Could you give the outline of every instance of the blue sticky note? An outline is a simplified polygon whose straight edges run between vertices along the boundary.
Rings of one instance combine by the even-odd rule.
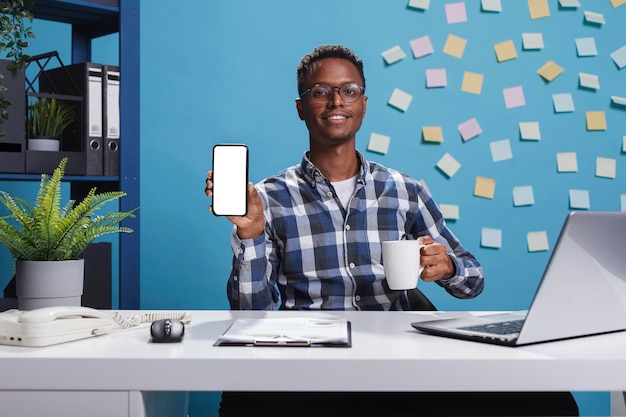
[[[534,199],[534,195],[532,186],[517,186],[519,187],[514,187],[513,192],[514,206],[523,206],[532,205],[535,203]]]
[[[497,248],[501,248],[502,244],[502,229],[489,228],[483,227],[481,233],[481,246],[486,247]]]
[[[579,57],[592,56],[597,56],[597,50],[595,40],[595,38],[591,37],[586,37],[584,38],[578,38],[574,41],[576,42],[577,53]]]
[[[570,189],[569,192],[570,204],[570,208],[575,209],[590,209],[590,203],[589,192],[588,190]]]
[[[553,97],[554,108],[556,113],[565,112],[571,112],[575,111],[573,99],[571,93],[562,93],[560,94],[555,94],[551,97]]]
[[[626,66],[626,45],[623,46],[609,55],[613,60],[615,63],[620,69]]]

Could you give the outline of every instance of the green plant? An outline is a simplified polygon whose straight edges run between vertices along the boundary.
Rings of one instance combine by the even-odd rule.
[[[70,125],[74,120],[74,105],[52,98],[47,98],[43,97],[29,105],[28,118],[28,129],[30,137],[46,137],[59,138],[66,127]]]
[[[40,185],[34,207],[24,200],[12,197],[4,191],[0,191],[0,201],[11,213],[0,218],[0,242],[8,248],[15,260],[65,260],[76,259],[89,243],[102,235],[120,232],[130,233],[134,230],[119,225],[125,218],[134,217],[135,209],[129,212],[113,212],[100,216],[95,214],[105,203],[124,197],[126,193],[119,191],[96,193],[96,187],[92,188],[84,199],[78,205],[74,200],[70,200],[61,208],[61,180],[64,174],[68,159],[63,157],[51,178],[46,174],[42,175]]]

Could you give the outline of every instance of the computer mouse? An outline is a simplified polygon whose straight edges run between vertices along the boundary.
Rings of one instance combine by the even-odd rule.
[[[160,319],[152,322],[150,331],[152,338],[152,342],[158,343],[177,342],[181,342],[185,332],[185,326],[182,321],[174,319]]]

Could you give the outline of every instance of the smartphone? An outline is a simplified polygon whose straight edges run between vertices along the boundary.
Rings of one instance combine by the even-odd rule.
[[[244,216],[247,212],[248,157],[248,149],[246,145],[242,144],[218,144],[213,147],[212,163],[213,171],[212,180],[213,184],[212,211],[216,216]]]

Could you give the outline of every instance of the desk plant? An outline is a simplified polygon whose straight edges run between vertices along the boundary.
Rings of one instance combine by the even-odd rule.
[[[137,209],[127,212],[112,212],[102,215],[95,215],[105,204],[123,197],[126,193],[119,191],[96,193],[96,188],[92,188],[79,204],[70,199],[65,205],[61,206],[61,184],[68,158],[63,158],[53,173],[51,178],[43,173],[34,206],[19,198],[13,197],[4,191],[0,191],[0,202],[9,211],[10,215],[0,216],[0,240],[10,251],[16,266],[16,285],[19,309],[25,310],[53,305],[80,305],[84,270],[84,260],[78,258],[89,243],[97,238],[107,234],[122,232],[131,233],[132,229],[119,225],[122,220],[132,217]],[[71,295],[58,295],[61,288],[68,287],[71,272],[80,275],[75,278],[79,287],[73,286]],[[25,293],[31,288],[36,292],[33,299]],[[32,272],[40,275],[31,277],[27,275]]]
[[[28,118],[29,150],[36,150],[59,151],[60,147],[60,138],[64,130],[74,121],[75,115],[75,105],[53,98],[42,97],[30,104],[28,110]]]

